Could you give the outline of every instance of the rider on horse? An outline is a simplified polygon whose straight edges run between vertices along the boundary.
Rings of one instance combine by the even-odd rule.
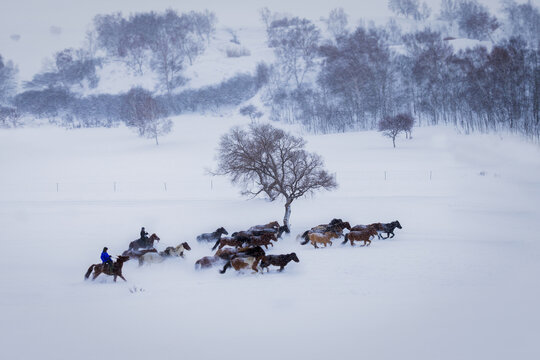
[[[145,240],[148,239],[147,235],[149,234],[146,232],[144,227],[142,227],[140,233],[140,238],[141,240]]]
[[[102,252],[101,255],[101,259],[104,266],[104,269],[109,269],[112,273],[113,266],[113,262],[112,258],[107,252],[108,248],[106,247],[104,247]]]

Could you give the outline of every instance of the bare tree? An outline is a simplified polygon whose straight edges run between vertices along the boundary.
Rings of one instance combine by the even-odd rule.
[[[261,117],[262,117],[263,113],[257,109],[258,108],[251,104],[240,108],[239,113],[244,116],[249,116],[251,122],[254,122]]]
[[[267,31],[269,46],[273,48],[283,73],[287,79],[293,78],[297,88],[301,86],[304,81],[305,76],[310,72],[315,70],[317,65],[316,60],[320,38],[321,38],[319,29],[309,20],[296,17],[294,18],[287,18],[273,21]]]
[[[414,124],[414,120],[412,116],[408,114],[399,114],[395,116],[388,116],[379,122],[379,131],[382,131],[384,135],[391,138],[393,142],[393,146],[395,149],[395,139],[400,132],[410,133]]]
[[[17,76],[18,71],[17,67],[10,61],[4,62],[2,55],[0,55],[0,104],[7,103],[9,98],[10,98],[16,93],[17,89],[16,74]]]
[[[218,151],[218,163],[216,175],[226,175],[230,177],[233,184],[237,184],[243,187],[242,195],[254,197],[264,193],[271,202],[281,197],[285,200],[285,213],[283,221],[285,225],[289,226],[292,202],[296,199],[321,189],[331,190],[337,187],[336,179],[323,168],[324,164],[320,156],[304,150],[305,142],[302,138],[294,136],[280,129],[275,128],[268,124],[257,125],[252,123],[247,131],[235,126],[229,133],[222,136]]]
[[[343,8],[334,8],[329,14],[329,16],[326,22],[328,31],[332,34],[334,38],[338,38],[340,36],[344,35],[347,31],[348,17]]]
[[[133,88],[123,97],[122,108],[122,113],[125,121],[128,126],[136,128],[138,132],[139,136],[149,138],[155,139],[156,145],[160,145],[157,138],[170,132],[172,128],[172,121],[166,118],[166,113],[162,106],[157,102],[149,91],[141,88]]]

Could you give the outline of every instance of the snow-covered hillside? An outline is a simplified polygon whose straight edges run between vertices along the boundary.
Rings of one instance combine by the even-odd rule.
[[[540,313],[536,310],[540,295],[537,285],[540,247],[533,230],[540,217],[538,204],[540,171],[538,148],[509,137],[459,135],[450,129],[438,127],[415,129],[413,140],[398,139],[396,149],[376,131],[307,137],[309,149],[322,155],[329,170],[336,173],[340,189],[293,202],[292,232],[267,252],[273,254],[296,252],[301,263],[290,263],[283,273],[258,274],[229,272],[220,276],[216,268],[199,272],[194,269],[196,259],[211,254],[210,245],[196,243],[196,235],[224,226],[230,233],[283,217],[282,203],[243,199],[225,179],[208,177],[204,169],[215,167],[215,151],[220,134],[245,120],[236,115],[218,117],[186,116],[175,118],[175,130],[157,146],[134,136],[128,128],[65,130],[55,128],[21,129],[0,132],[3,176],[0,182],[0,226],[3,230],[3,259],[0,263],[0,341],[3,355],[10,359],[92,359],[101,354],[117,358],[199,359],[256,357],[260,359],[286,358],[461,359],[534,359],[539,355],[535,340],[539,332]],[[123,271],[128,283],[101,276],[94,282],[82,280],[89,265],[98,262],[102,246],[108,246],[112,255],[120,254],[137,235],[141,226],[161,237],[158,250],[186,241],[193,247],[184,259],[140,267],[134,262],[127,262]],[[295,236],[313,226],[337,217],[355,224],[399,220],[403,226],[392,240],[374,240],[370,247],[342,245],[339,239],[330,248],[316,249],[300,245]]]

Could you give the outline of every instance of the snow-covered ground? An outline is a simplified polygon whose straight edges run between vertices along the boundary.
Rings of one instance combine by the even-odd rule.
[[[5,359],[93,359],[100,357],[123,359],[431,359],[539,359],[540,244],[535,228],[540,222],[540,148],[510,135],[463,135],[443,126],[414,129],[412,140],[397,138],[397,149],[377,131],[312,136],[295,127],[284,128],[307,139],[307,148],[323,156],[328,171],[335,173],[340,188],[292,203],[292,232],[267,252],[271,254],[297,253],[301,263],[290,263],[283,273],[259,274],[194,270],[195,260],[212,253],[209,244],[197,244],[195,236],[224,226],[230,233],[274,220],[283,221],[283,203],[243,199],[227,179],[208,175],[214,164],[219,137],[235,125],[247,124],[235,108],[211,115],[187,114],[174,118],[174,131],[160,140],[160,147],[126,128],[66,130],[48,126],[0,130],[0,222],[3,256],[0,262],[0,358]],[[351,28],[360,18],[387,15],[386,2],[342,0],[335,2],[278,1],[268,4],[263,1],[201,1],[180,7],[170,0],[77,2],[21,0],[3,3],[0,13],[0,55],[20,66],[19,80],[29,80],[39,70],[42,59],[61,49],[81,46],[85,30],[96,13],[162,10],[170,6],[182,12],[207,8],[218,13],[218,31],[209,48],[186,72],[190,87],[213,85],[240,72],[253,72],[258,61],[272,62],[273,54],[264,43],[264,29],[256,11],[264,6],[319,21],[332,8],[342,6],[351,17]],[[99,263],[100,250],[106,245],[113,256],[122,253],[138,235],[141,225],[160,236],[159,250],[187,241],[193,249],[184,258],[142,267],[130,260],[123,271],[128,283],[101,276],[95,282],[82,280],[89,265]],[[328,222],[339,217],[354,225],[399,220],[403,227],[392,240],[374,240],[370,247],[343,245],[336,239],[332,247],[321,249],[300,245],[295,236],[312,226]],[[139,83],[152,90],[155,80],[148,74],[136,79],[110,63],[102,69],[99,93],[119,93]],[[236,31],[242,46],[250,51],[250,57],[226,58],[230,27]],[[451,42],[456,50],[477,44],[459,38]],[[51,25],[62,29],[52,34]],[[262,107],[257,98],[249,102]],[[9,37],[20,33],[19,41]]]
[[[540,150],[511,136],[460,135],[445,127],[415,129],[412,140],[398,138],[396,149],[376,131],[316,136],[304,134],[308,149],[323,156],[327,169],[336,174],[340,189],[293,202],[292,232],[267,252],[273,254],[296,252],[301,263],[290,263],[282,274],[273,269],[266,275],[229,271],[221,276],[216,269],[195,272],[194,261],[211,253],[210,245],[197,244],[194,236],[224,226],[229,233],[283,218],[283,203],[242,199],[226,179],[209,177],[205,171],[215,166],[215,150],[221,134],[246,120],[233,114],[222,117],[187,115],[175,118],[175,129],[156,146],[126,128],[69,130],[45,127],[1,131],[0,223],[3,255],[0,265],[0,350],[4,359],[94,359],[101,356],[122,359],[204,359],[217,358],[300,359],[537,359],[540,353],[536,342],[540,334],[539,245],[536,227],[540,219]],[[98,263],[102,246],[108,246],[112,255],[120,254],[137,235],[141,226],[161,237],[158,250],[186,241],[193,247],[184,259],[140,267],[132,260],[123,268],[127,283],[100,276],[95,282],[82,280],[89,264]],[[300,245],[295,236],[311,227],[337,217],[355,224],[399,220],[403,227],[391,240],[374,240],[370,247],[342,245],[339,239],[331,247],[320,249]]]

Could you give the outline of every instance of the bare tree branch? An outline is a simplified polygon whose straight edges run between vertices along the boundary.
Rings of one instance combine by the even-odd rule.
[[[305,142],[302,138],[294,136],[267,124],[251,124],[248,131],[235,127],[228,133],[222,136],[218,152],[218,163],[217,170],[212,174],[229,176],[233,184],[243,186],[242,194],[251,196],[252,198],[264,193],[271,202],[280,197],[286,199],[284,223],[288,225],[290,213],[290,205],[294,200],[314,191],[323,189],[330,190],[336,188],[337,184],[334,177],[324,170],[324,165],[320,156],[307,152],[304,148]]]

